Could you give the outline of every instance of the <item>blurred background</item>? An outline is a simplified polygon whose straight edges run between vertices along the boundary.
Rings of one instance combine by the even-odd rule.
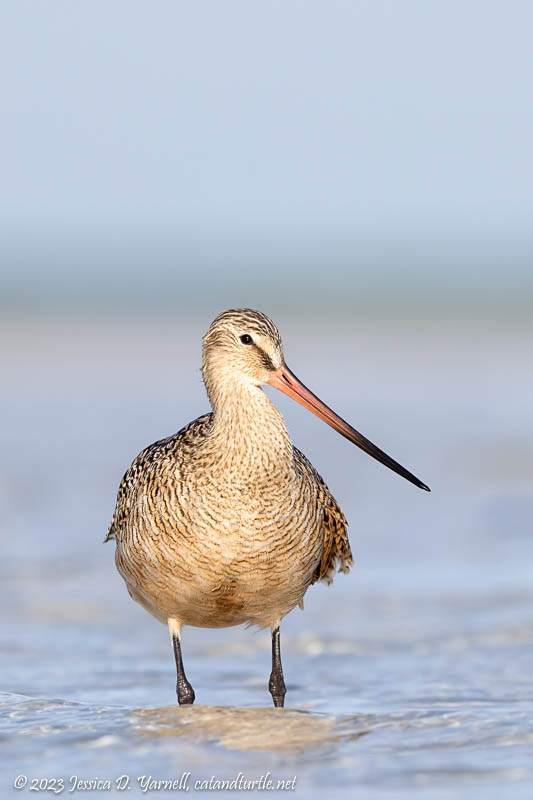
[[[309,798],[326,787],[348,792],[355,782],[376,792],[483,791],[485,798],[529,790],[533,776],[526,752],[533,738],[531,531],[533,512],[532,346],[533,320],[532,6],[526,2],[469,1],[185,2],[127,0],[36,3],[21,0],[0,10],[1,138],[0,225],[2,405],[0,496],[2,519],[1,591],[9,764],[31,765],[44,746],[56,773],[109,768],[169,771],[269,767],[297,775]],[[121,476],[138,451],[208,409],[200,375],[201,337],[218,311],[242,305],[262,309],[279,325],[288,364],[320,397],[434,489],[427,496],[371,460],[295,404],[276,393],[294,441],[320,470],[348,517],[356,567],[331,588],[313,587],[304,611],[287,617],[282,638],[290,706],[308,710],[295,756],[282,729],[274,753],[254,763],[245,734],[223,754],[207,742],[221,740],[220,717],[211,718],[178,748],[161,719],[149,720],[150,745],[128,721],[131,709],[173,704],[174,666],[165,631],[129,598],[113,564],[113,544],[102,545]],[[186,630],[185,663],[200,704],[236,708],[223,724],[248,731],[237,711],[268,704],[269,636],[238,629],[223,632]],[[253,718],[256,731],[272,716]]]

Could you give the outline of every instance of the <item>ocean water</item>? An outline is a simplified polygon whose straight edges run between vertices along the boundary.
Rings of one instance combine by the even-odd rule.
[[[205,318],[77,319],[64,317],[2,321],[1,571],[0,795],[43,793],[155,795],[226,793],[216,781],[235,781],[228,794],[279,792],[304,797],[419,798],[530,798],[533,794],[533,589],[532,582],[533,456],[531,343],[533,328],[524,322],[444,319],[279,319],[288,365],[325,401],[433,488],[431,494],[421,492],[363,454],[302,408],[273,391],[271,396],[285,414],[293,439],[319,469],[347,515],[356,565],[348,576],[338,575],[332,587],[312,586],[305,599],[305,611],[295,610],[282,622],[282,656],[288,692],[285,710],[273,709],[267,687],[270,668],[269,631],[184,629],[183,656],[198,703],[185,709],[175,706],[175,668],[167,630],[130,599],[114,566],[114,543],[102,544],[122,473],[142,446],[172,432],[208,408],[199,373],[201,335],[214,313]],[[177,781],[173,791],[157,781]]]

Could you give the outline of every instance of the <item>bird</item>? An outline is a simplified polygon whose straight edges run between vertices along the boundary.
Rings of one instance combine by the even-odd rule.
[[[245,308],[225,310],[216,317],[203,337],[202,374],[211,409],[175,433],[146,447],[133,461],[120,483],[114,513],[104,541],[115,540],[115,563],[131,597],[169,628],[177,670],[176,694],[179,706],[195,702],[195,692],[185,673],[181,647],[182,627],[221,628],[243,624],[271,630],[272,665],[268,687],[274,707],[284,707],[286,689],[280,651],[280,623],[286,615],[302,603],[308,588],[318,580],[330,584],[336,572],[347,573],[353,564],[346,517],[320,474],[302,452],[293,445],[281,413],[262,388],[271,385],[307,408],[355,445],[421,489],[431,489],[352,427],[307,388],[286,365],[280,333],[270,318],[260,311]]]

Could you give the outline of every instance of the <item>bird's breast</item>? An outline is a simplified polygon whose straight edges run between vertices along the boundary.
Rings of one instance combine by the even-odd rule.
[[[310,547],[314,549],[313,541],[319,532],[321,512],[308,484],[293,472],[261,482],[245,481],[237,482],[209,479],[204,475],[197,479],[191,471],[185,480],[177,476],[167,476],[167,480],[147,485],[136,495],[134,512],[128,516],[127,530],[129,542],[136,541],[153,556],[193,566],[195,562],[212,563],[214,569],[233,560],[239,561],[268,559],[272,562],[274,552],[278,560],[290,551],[293,555]]]
[[[117,564],[126,581],[147,608],[158,616],[177,614],[181,620],[198,620],[187,624],[235,624],[248,620],[261,620],[262,604],[282,615],[299,603],[311,580],[322,553],[321,512],[309,486],[296,475],[281,476],[261,484],[243,481],[239,483],[194,478],[189,471],[186,481],[175,477],[158,485],[157,481],[139,493],[136,500],[136,512],[128,516],[127,530],[117,543]]]

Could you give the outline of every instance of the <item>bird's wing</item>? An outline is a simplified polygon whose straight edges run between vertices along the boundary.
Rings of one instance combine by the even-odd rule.
[[[122,478],[118,491],[116,505],[110,525],[104,543],[114,538],[118,540],[130,511],[131,501],[139,485],[145,482],[151,472],[177,447],[185,451],[189,443],[193,448],[200,437],[209,430],[212,414],[208,413],[199,417],[174,434],[166,438],[155,442],[144,449],[134,460]]]
[[[312,484],[315,501],[322,510],[323,550],[321,560],[314,575],[313,582],[323,581],[330,585],[336,571],[347,573],[354,563],[348,538],[348,523],[338,503],[331,493],[323,479],[303,453],[294,447],[294,455],[295,461],[302,472]]]

